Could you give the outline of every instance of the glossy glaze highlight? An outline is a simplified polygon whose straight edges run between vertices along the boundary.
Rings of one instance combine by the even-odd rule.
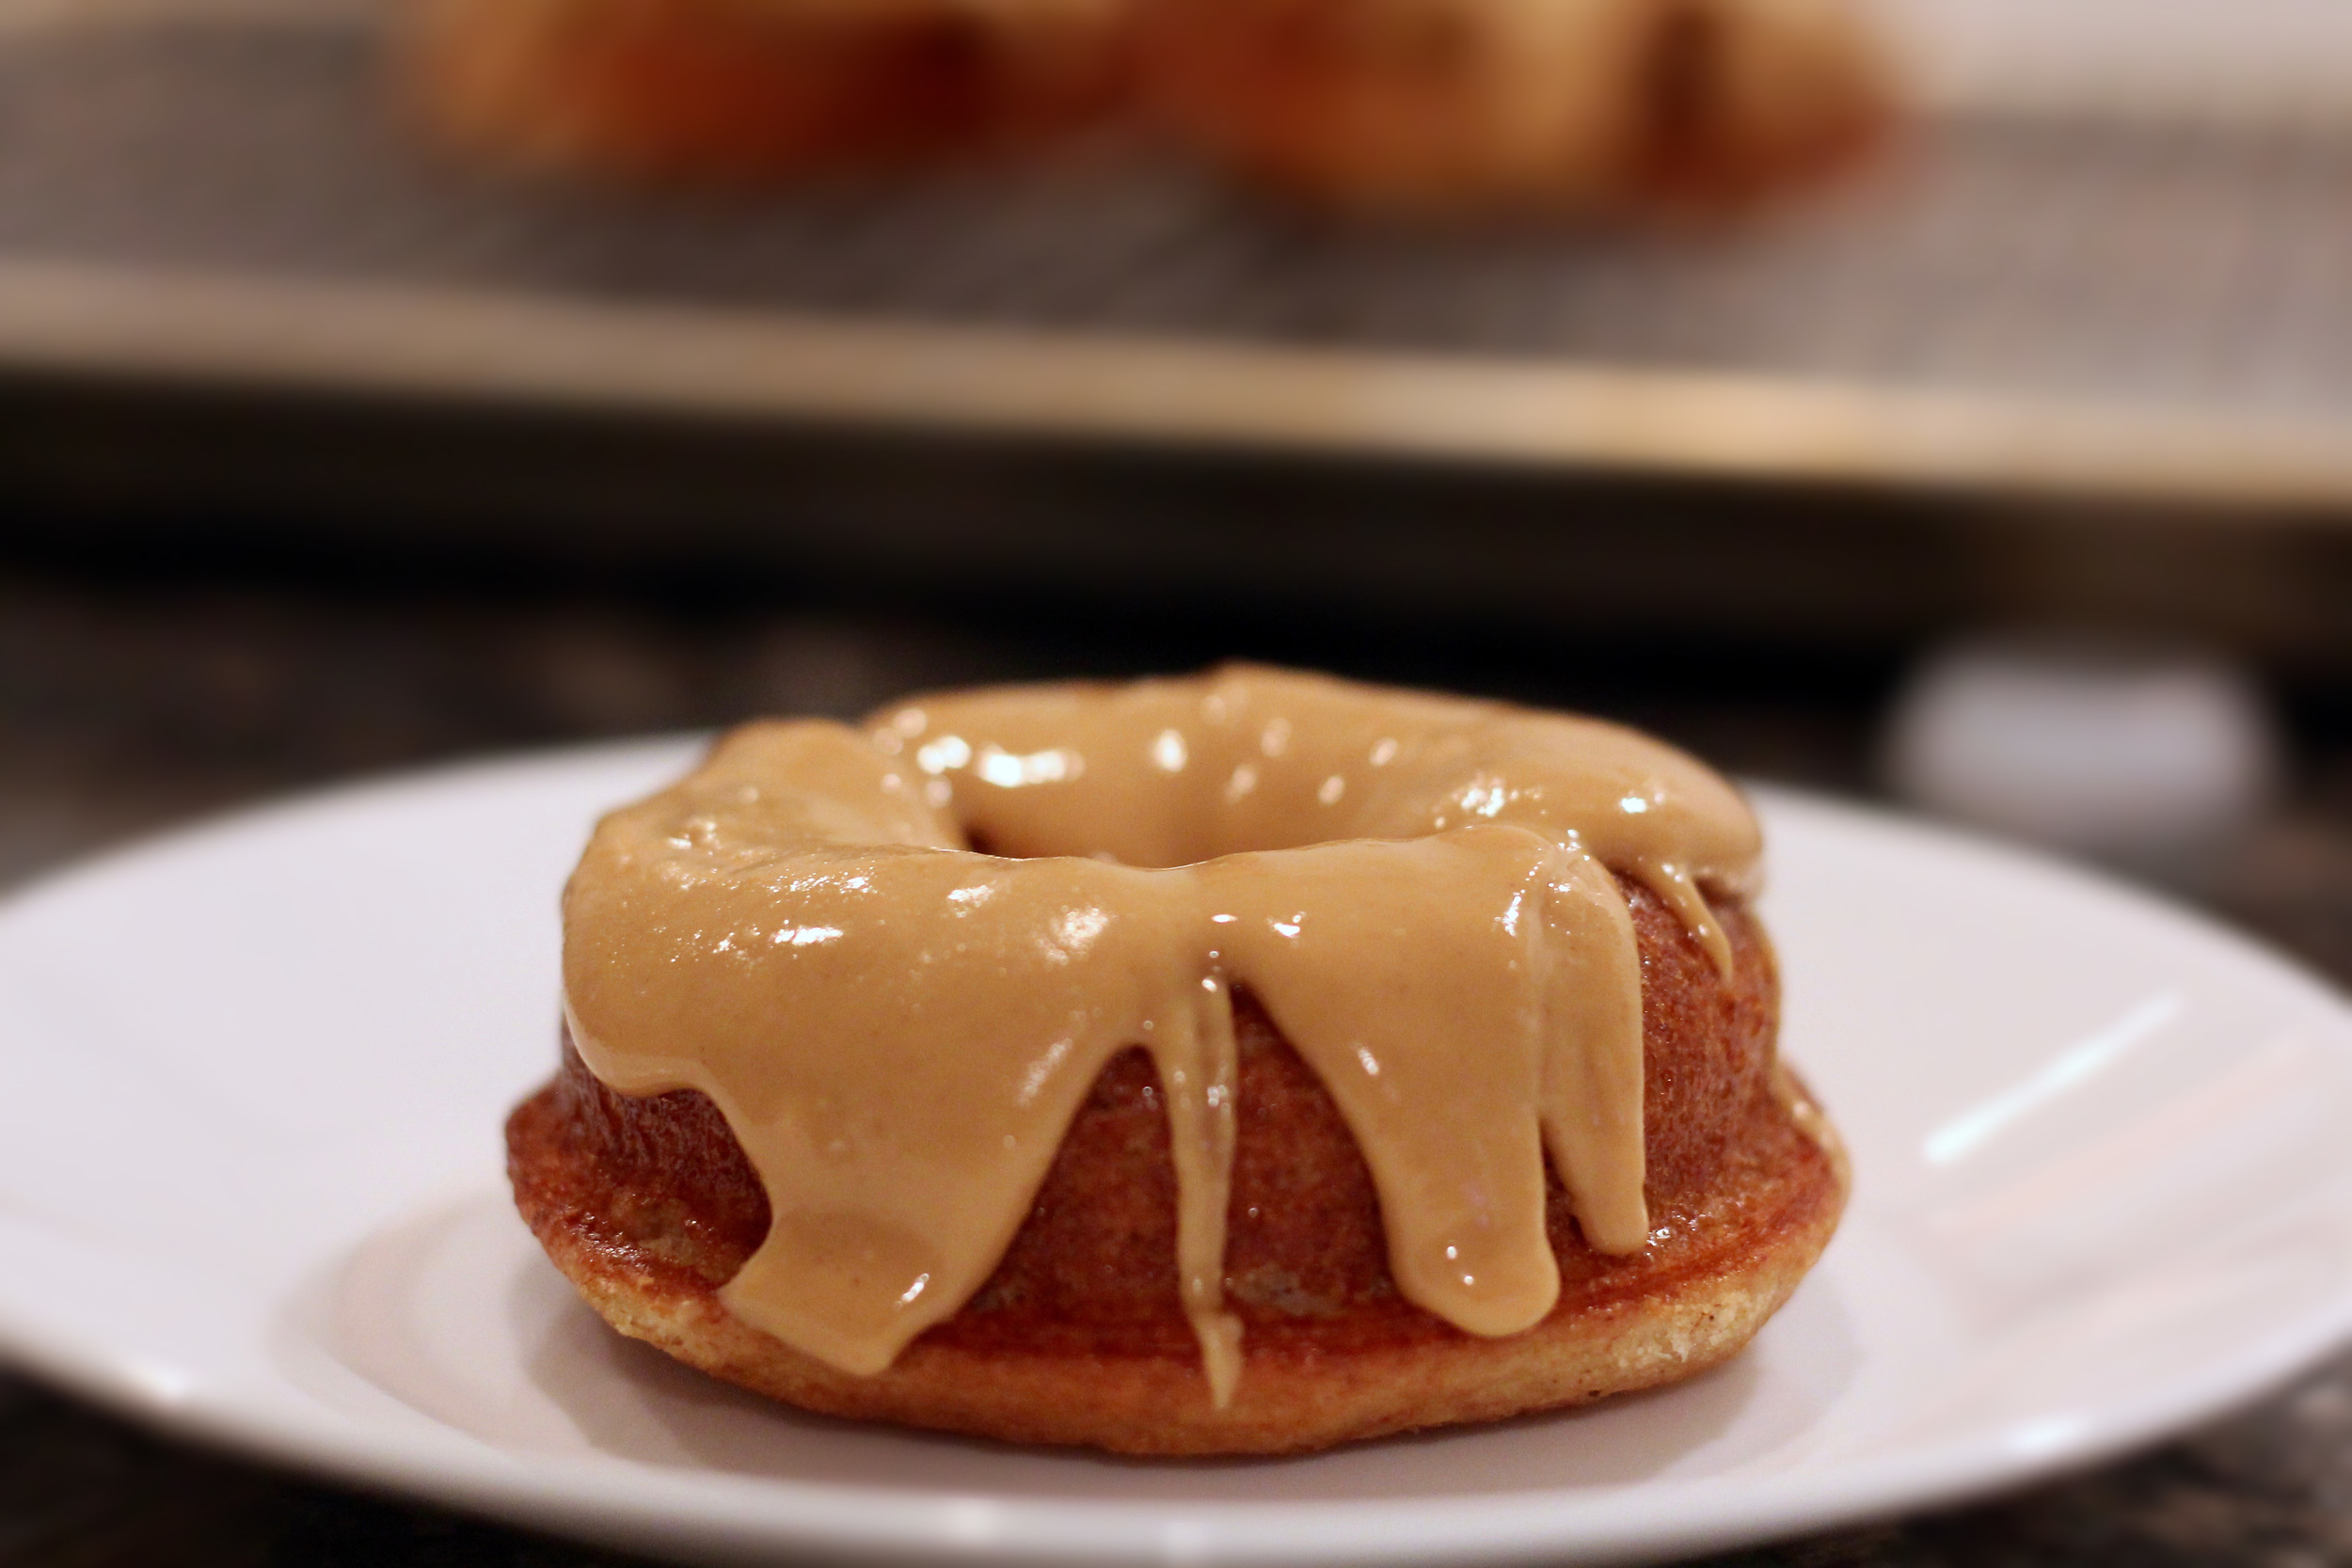
[[[565,998],[576,1042],[598,1078],[630,1095],[695,1087],[717,1101],[769,1191],[770,1236],[722,1296],[736,1316],[834,1366],[870,1374],[977,1291],[1010,1241],[1076,1107],[1113,1053],[1141,1043],[1157,1064],[1177,1154],[1180,1276],[1215,1401],[1224,1403],[1241,1369],[1238,1324],[1222,1310],[1221,1265],[1233,1119],[1232,990],[1252,991],[1332,1095],[1374,1172],[1397,1286],[1410,1301],[1473,1334],[1510,1335],[1541,1321],[1559,1292],[1541,1212],[1547,1151],[1595,1248],[1628,1253],[1644,1245],[1640,970],[1615,870],[1653,886],[1723,961],[1724,943],[1703,891],[1749,892],[1759,847],[1752,816],[1728,784],[1672,748],[1601,722],[1247,667],[1191,680],[1003,689],[918,699],[880,713],[863,731],[818,721],[753,724],[727,736],[688,780],[602,822],[565,895]]]

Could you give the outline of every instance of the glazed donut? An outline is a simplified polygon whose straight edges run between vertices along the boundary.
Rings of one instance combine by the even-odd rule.
[[[411,0],[402,51],[405,91],[421,121],[444,140],[497,162],[723,183],[981,154],[1060,135],[1110,116],[1123,100],[1129,18],[1127,0]]]
[[[1150,0],[1145,14],[1145,93],[1162,122],[1211,158],[1259,182],[1322,200],[1374,209],[1568,209],[1740,201],[1839,166],[1875,140],[1892,120],[1888,69],[1845,0]]]
[[[700,1367],[807,1408],[1006,1437],[1154,1452],[1268,1452],[1576,1402],[1690,1374],[1735,1352],[1794,1287],[1835,1227],[1847,1181],[1835,1136],[1773,1055],[1776,984],[1768,945],[1745,909],[1759,849],[1754,820],[1730,786],[1669,747],[1596,721],[1237,667],[1200,679],[919,698],[856,730],[820,722],[754,724],[728,736],[688,780],[601,822],[565,894],[565,1067],[508,1125],[517,1204],[550,1255],[609,1322]]]

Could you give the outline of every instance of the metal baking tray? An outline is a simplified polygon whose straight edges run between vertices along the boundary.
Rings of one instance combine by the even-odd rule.
[[[1252,199],[1194,170],[1131,155],[730,199],[499,181],[421,148],[394,113],[383,62],[388,13],[361,0],[0,0],[0,368],[1141,441],[1838,482],[2340,506],[2352,499],[2352,8],[2336,0],[1888,0],[1880,19],[1902,46],[1922,112],[1886,165],[1848,191],[1737,224],[1440,231],[1336,223]]]

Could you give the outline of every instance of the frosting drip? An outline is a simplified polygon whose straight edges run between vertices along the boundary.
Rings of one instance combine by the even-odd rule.
[[[1250,990],[1331,1094],[1373,1172],[1399,1291],[1470,1333],[1509,1335],[1541,1321],[1560,1289],[1542,1222],[1547,1152],[1591,1245],[1620,1254],[1645,1245],[1640,969],[1615,871],[1654,886],[1724,963],[1728,952],[1703,892],[1750,892],[1759,846],[1752,816],[1728,784],[1681,753],[1616,725],[1240,667],[1197,680],[986,691],[918,700],[880,714],[865,733],[826,721],[762,722],[733,732],[687,780],[601,822],[565,894],[565,994],[574,1038],[591,1071],[625,1094],[697,1088],[715,1100],[768,1191],[772,1228],[721,1298],[742,1320],[839,1369],[872,1374],[977,1291],[1012,1239],[1076,1109],[1111,1055],[1139,1044],[1153,1056],[1168,1110],[1179,1196],[1179,1275],[1214,1399],[1229,1400],[1240,1369],[1240,1324],[1223,1310],[1221,1271],[1233,1127],[1232,988]]]

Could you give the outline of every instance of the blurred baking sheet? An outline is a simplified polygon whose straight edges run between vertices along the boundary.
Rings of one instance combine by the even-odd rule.
[[[1883,10],[1930,108],[1899,157],[1853,191],[1733,229],[1435,233],[1352,228],[1267,207],[1187,169],[1118,158],[734,200],[509,183],[436,159],[403,135],[381,67],[385,13],[355,0],[0,0],[0,367],[1080,436],[1871,483],[2318,504],[2352,503],[2352,7],[2340,0],[1892,0]]]

